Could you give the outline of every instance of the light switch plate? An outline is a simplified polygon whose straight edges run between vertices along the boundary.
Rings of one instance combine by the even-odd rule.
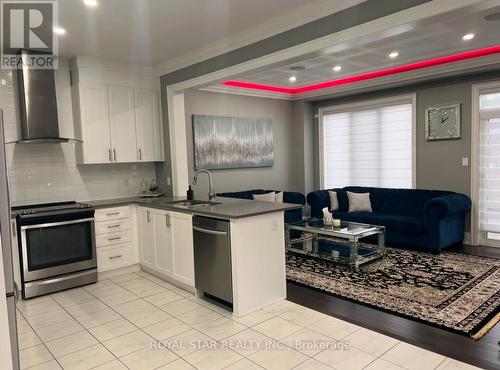
[[[466,167],[469,166],[469,159],[468,157],[464,157],[463,159],[462,157],[462,166]]]

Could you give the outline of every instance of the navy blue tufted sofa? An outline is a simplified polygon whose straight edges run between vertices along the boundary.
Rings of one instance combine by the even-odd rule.
[[[234,192],[218,193],[217,196],[233,198],[247,199],[252,200],[253,198],[253,194],[265,194],[273,191],[280,192],[276,190],[270,190],[257,189],[251,190],[238,192]],[[306,201],[305,196],[301,193],[297,192],[293,192],[283,191],[283,202],[286,203],[305,205]],[[302,220],[302,209],[293,210],[285,211],[284,218],[285,223],[297,222]]]
[[[339,204],[339,210],[332,213],[333,217],[348,221],[386,226],[386,244],[405,246],[436,252],[456,243],[463,241],[465,229],[465,218],[471,207],[471,199],[465,195],[447,191],[441,191],[410,189],[393,189],[366,187],[347,187],[340,189],[329,189],[337,192]],[[369,193],[373,212],[348,213],[348,204],[347,191],[358,193]],[[311,208],[312,217],[322,218],[322,208],[326,207],[330,208],[330,200],[328,190],[319,190],[308,194],[307,201]]]

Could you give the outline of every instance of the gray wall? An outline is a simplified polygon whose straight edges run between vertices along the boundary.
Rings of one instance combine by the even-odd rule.
[[[173,189],[166,184],[166,178],[172,176],[170,152],[170,142],[167,104],[166,99],[166,86],[210,73],[228,67],[242,63],[284,49],[334,33],[410,8],[432,0],[368,0],[364,2],[342,11],[328,16],[253,44],[235,50],[199,63],[194,64],[165,75],[161,76],[161,87],[165,150],[165,162],[158,164],[156,168],[158,178],[165,192],[171,194]]]
[[[198,114],[245,117],[251,117],[255,116],[271,118],[273,122],[274,160],[274,167],[248,169],[218,170],[212,171],[214,183],[214,187],[217,192],[246,190],[258,188],[297,191],[302,191],[301,182],[304,174],[300,171],[300,166],[296,165],[299,153],[295,145],[296,137],[292,117],[292,103],[288,101],[217,93],[191,90],[186,92],[185,96],[186,116],[186,125],[188,148],[188,163],[191,178],[194,173],[194,154],[193,143],[192,114]],[[207,190],[207,177],[201,174],[198,185],[194,188],[196,194],[205,194]]]

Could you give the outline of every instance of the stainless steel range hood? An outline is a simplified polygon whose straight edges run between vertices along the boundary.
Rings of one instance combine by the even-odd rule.
[[[28,63],[23,63],[23,67],[17,70],[17,77],[19,92],[19,98],[22,139],[17,141],[19,143],[56,143],[67,142],[71,139],[60,137],[54,69],[36,69],[28,67]],[[23,49],[20,53],[24,61],[29,57],[30,51]]]

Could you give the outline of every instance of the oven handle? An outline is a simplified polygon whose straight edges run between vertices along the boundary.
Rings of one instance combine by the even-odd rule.
[[[56,222],[50,223],[46,223],[33,225],[21,226],[21,230],[25,230],[37,228],[45,228],[59,226],[74,224],[87,222],[94,221],[94,218],[84,218],[86,219],[82,219],[67,221]]]

